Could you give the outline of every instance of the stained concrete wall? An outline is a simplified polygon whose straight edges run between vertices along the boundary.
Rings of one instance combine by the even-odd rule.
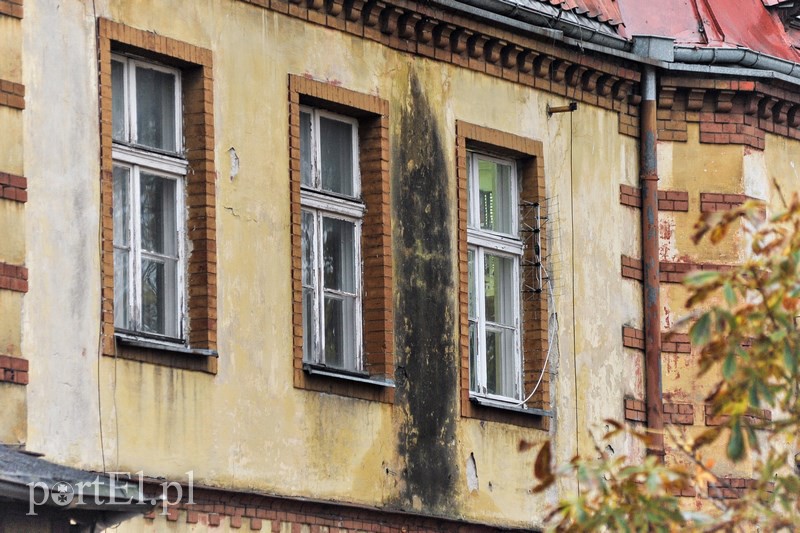
[[[600,433],[604,417],[622,418],[622,395],[642,395],[641,355],[621,348],[620,324],[641,325],[641,295],[636,285],[620,278],[620,254],[637,255],[638,216],[619,204],[619,183],[636,184],[636,139],[618,135],[617,114],[582,104],[574,114],[547,117],[546,105],[564,105],[565,99],[446,64],[399,53],[374,43],[239,2],[209,0],[189,5],[180,1],[97,2],[26,2],[25,57],[36,58],[24,75],[32,105],[25,115],[26,166],[31,177],[27,221],[27,257],[32,284],[25,301],[24,350],[32,362],[28,446],[57,462],[98,470],[144,471],[149,475],[183,480],[191,469],[198,484],[414,510],[496,524],[528,526],[542,522],[545,501],[557,498],[556,490],[540,496],[531,495],[533,453],[517,453],[519,440],[541,441],[548,433],[511,425],[462,419],[458,409],[455,352],[457,347],[455,119],[542,140],[551,219],[547,222],[552,241],[557,343],[551,362],[556,460],[591,451],[590,429]],[[214,116],[216,129],[219,371],[215,376],[99,356],[99,162],[95,17],[105,17],[214,51]],[[397,338],[397,352],[409,347],[406,362],[442,389],[428,389],[422,399],[400,394],[395,406],[293,389],[292,375],[287,74],[308,75],[389,100],[393,195],[396,201],[416,189],[436,199],[437,240],[423,243],[443,284],[432,288],[435,299],[426,307],[411,306],[414,286],[402,276],[428,257],[404,256],[399,227],[424,235],[423,213],[394,206],[398,320],[410,319],[420,328]],[[478,490],[468,490],[467,461],[474,456]],[[227,152],[234,147],[240,168],[234,177]],[[424,321],[436,317],[437,328],[425,328]],[[425,144],[413,137],[423,127]]]

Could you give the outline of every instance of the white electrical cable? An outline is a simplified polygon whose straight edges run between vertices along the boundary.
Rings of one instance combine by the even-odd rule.
[[[553,345],[557,342],[557,337],[558,323],[557,314],[554,310],[555,306],[554,295],[551,276],[542,263],[541,268],[544,272],[547,281],[548,291],[548,309],[554,309],[549,313],[548,324],[548,348],[541,372],[536,384],[530,394],[521,401],[515,405],[519,406],[524,405],[537,391],[542,381],[547,368]]]

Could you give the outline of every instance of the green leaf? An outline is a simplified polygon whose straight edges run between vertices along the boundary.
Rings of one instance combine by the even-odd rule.
[[[731,435],[728,443],[727,454],[732,461],[737,462],[743,457],[744,451],[744,440],[740,422],[738,418],[731,429]]]
[[[702,346],[708,343],[710,336],[711,317],[709,312],[707,312],[702,314],[692,326],[689,332],[691,344],[695,346]]]
[[[784,364],[791,374],[794,375],[797,373],[797,358],[791,347],[787,339],[783,344],[783,354]]]
[[[719,280],[720,276],[720,272],[706,271],[702,271],[687,275],[683,282],[685,286],[696,288],[711,284]]]
[[[729,353],[724,362],[722,368],[723,377],[727,380],[731,379],[736,369],[736,357],[735,353]]]
[[[736,304],[737,300],[732,285],[727,280],[723,285],[723,291],[725,299],[728,305],[732,307]]]

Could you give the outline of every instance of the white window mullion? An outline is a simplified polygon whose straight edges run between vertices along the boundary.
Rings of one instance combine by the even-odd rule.
[[[130,284],[131,296],[130,300],[131,304],[131,312],[130,316],[134,326],[132,329],[139,331],[142,325],[141,306],[141,254],[140,231],[140,170],[138,165],[133,165],[131,174],[132,178],[131,189],[131,201],[132,205],[130,206],[131,220],[131,253]]]
[[[324,313],[325,305],[324,267],[323,248],[323,232],[322,215],[318,212],[314,212],[315,236],[315,268],[317,279],[317,308],[316,312],[318,332],[317,337],[318,346],[316,347],[314,359],[318,363],[325,363],[325,318]]]
[[[478,348],[476,356],[478,370],[477,379],[479,389],[482,394],[486,394],[487,390],[487,378],[486,345],[485,296],[484,261],[484,254],[482,248],[476,248],[475,265],[475,282],[477,321],[478,328],[477,335]]]

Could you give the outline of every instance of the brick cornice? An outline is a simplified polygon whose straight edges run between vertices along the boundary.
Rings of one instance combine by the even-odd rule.
[[[0,172],[0,199],[10,200],[25,203],[27,200],[27,180],[25,177],[3,172]]]
[[[19,265],[14,265],[2,262],[0,262],[0,289],[4,289],[24,293],[28,291],[28,271],[26,267]]]
[[[370,0],[339,0],[302,2],[298,0],[239,0],[244,2],[378,42],[395,49],[446,62],[507,80],[565,96],[571,99],[619,112],[619,133],[631,136],[638,136],[638,85],[641,75],[637,66],[627,61],[595,56],[491,26],[483,22],[412,0],[393,0],[389,2]]]
[[[16,109],[23,110],[25,107],[25,89],[24,85],[6,80],[0,78],[0,106],[4,106]]]
[[[11,383],[23,385],[27,385],[29,381],[28,370],[29,372],[29,365],[28,360],[21,358],[8,355],[0,355],[0,382]]]

